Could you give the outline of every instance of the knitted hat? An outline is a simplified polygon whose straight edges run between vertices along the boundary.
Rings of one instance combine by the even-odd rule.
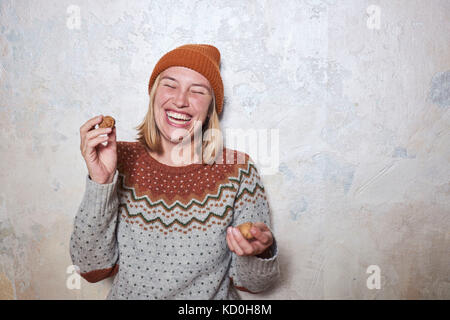
[[[220,61],[220,53],[218,49],[212,45],[202,44],[189,44],[178,47],[167,53],[159,60],[154,69],[150,78],[149,85],[149,93],[158,75],[166,69],[173,66],[181,66],[189,68],[202,74],[206,78],[208,79],[214,91],[217,114],[220,114],[223,107],[223,103],[224,89],[219,67]]]

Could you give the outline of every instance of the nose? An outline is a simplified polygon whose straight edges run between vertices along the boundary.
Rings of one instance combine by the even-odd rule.
[[[178,107],[180,108],[187,107],[189,106],[188,95],[188,91],[184,89],[180,88],[179,88],[176,93],[174,100],[174,104]]]

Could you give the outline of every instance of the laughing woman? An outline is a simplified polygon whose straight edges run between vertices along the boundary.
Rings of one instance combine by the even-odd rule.
[[[116,129],[95,128],[102,120],[102,116],[90,119],[80,127],[81,151],[88,170],[85,193],[74,220],[74,227],[70,242],[70,254],[82,277],[90,282],[96,282],[115,275],[108,299],[241,299],[236,289],[254,293],[266,290],[279,278],[278,249],[270,225],[270,210],[264,188],[254,162],[248,154],[223,147],[218,116],[223,109],[223,85],[219,68],[220,54],[215,46],[191,44],[179,47],[165,54],[156,64],[149,82],[149,108],[144,120],[137,128],[138,136],[135,142],[116,141]],[[236,226],[246,222],[252,222],[251,239],[246,239]]]

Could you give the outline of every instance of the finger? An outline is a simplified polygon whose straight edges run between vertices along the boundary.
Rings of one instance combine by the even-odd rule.
[[[252,225],[257,228],[254,229],[253,232],[250,230],[251,233],[255,232],[255,234],[261,238],[260,240],[265,243],[271,243],[273,240],[273,236],[271,231],[267,225],[265,223],[261,222],[257,222]]]
[[[104,142],[107,141],[108,137],[106,136],[100,136],[90,140],[86,143],[86,155],[89,155],[99,144]]]
[[[265,251],[268,247],[271,247],[268,245],[264,245],[260,242],[258,241],[254,241],[256,242],[252,242],[252,246],[254,247],[255,254],[260,254]]]
[[[252,245],[248,242],[247,238],[246,240],[241,233],[238,228],[233,228],[233,232],[234,238],[242,251],[247,255],[250,255],[254,253],[254,251]]]
[[[111,132],[108,136],[108,147],[111,143],[111,147],[116,148],[116,127],[114,126],[111,131]]]
[[[95,117],[90,119],[86,122],[80,127],[80,135],[82,136],[86,134],[89,131],[103,120],[103,116],[101,115]]]
[[[241,256],[244,255],[244,251],[240,247],[235,238],[233,231],[233,227],[231,227],[231,233],[229,235],[230,242],[234,249],[234,251],[236,254]]]
[[[110,134],[108,135],[111,141],[115,140],[116,138],[116,127],[114,126],[111,130]]]
[[[103,117],[102,115],[98,116],[90,119],[86,122],[80,127],[80,148],[82,152],[86,148],[85,144],[86,144],[87,137],[86,136],[88,132],[94,128],[96,124],[98,124],[102,121]]]
[[[107,141],[109,137],[107,135],[111,130],[110,128],[99,128],[88,132],[83,140],[80,149],[81,147],[82,152],[87,153],[91,152],[92,151],[90,142],[95,139],[102,137],[101,142]],[[101,135],[107,134],[106,135],[106,136],[101,137]]]
[[[254,225],[250,230],[251,234],[255,237],[255,239],[259,241],[264,245],[268,245],[271,243],[272,239],[271,233],[270,230],[261,231],[260,227]]]
[[[93,130],[92,130],[87,133],[86,136],[86,140],[88,141],[94,138],[95,138],[100,135],[107,134],[107,135],[111,133],[112,131],[112,129],[110,128],[98,128]]]
[[[257,227],[262,231],[265,231],[270,230],[267,225],[263,222],[256,222],[252,224]]]
[[[234,252],[235,250],[230,240],[231,232],[231,227],[228,227],[227,230],[226,240],[229,248],[230,250],[230,251]]]

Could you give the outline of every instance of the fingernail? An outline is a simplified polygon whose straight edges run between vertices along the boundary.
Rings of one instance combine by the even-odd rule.
[[[235,235],[239,235],[240,231],[238,229],[234,228],[233,227],[233,232]]]

